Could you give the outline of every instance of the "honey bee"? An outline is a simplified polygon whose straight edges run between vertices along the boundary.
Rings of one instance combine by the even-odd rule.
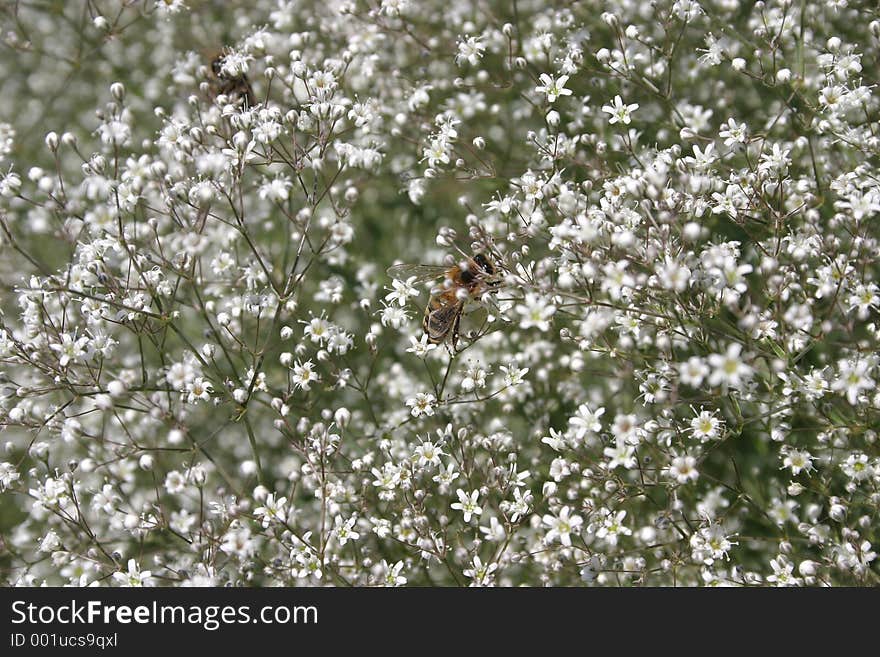
[[[432,290],[432,295],[425,309],[422,325],[424,332],[430,343],[439,344],[451,337],[453,349],[457,346],[461,318],[467,301],[480,298],[489,290],[499,285],[498,272],[496,267],[484,253],[479,253],[453,266],[415,265],[395,265],[386,270],[389,276],[402,280],[415,276],[417,283],[443,277],[443,283]]]
[[[227,95],[232,102],[241,101],[245,108],[254,107],[256,102],[253,90],[246,74],[232,76],[223,72],[223,60],[227,53],[214,51],[210,56],[210,69],[209,73],[212,93],[216,95]]]

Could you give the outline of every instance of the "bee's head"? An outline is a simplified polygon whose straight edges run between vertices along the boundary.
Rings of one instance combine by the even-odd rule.
[[[226,55],[222,52],[217,54],[212,58],[211,63],[211,69],[214,75],[218,77],[222,77],[222,73],[223,61]]]
[[[476,253],[473,258],[474,264],[479,268],[483,284],[493,288],[499,286],[501,281],[498,275],[498,271],[496,267],[488,257],[482,253]]]
[[[494,265],[490,261],[483,253],[478,253],[473,258],[475,263],[482,269],[485,274],[490,276],[495,274],[496,272]]]

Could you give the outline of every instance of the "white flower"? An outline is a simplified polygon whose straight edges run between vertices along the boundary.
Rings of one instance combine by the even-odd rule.
[[[733,118],[729,118],[727,122],[722,128],[719,133],[719,137],[724,140],[724,145],[728,147],[736,145],[743,145],[747,142],[748,136],[748,130],[746,124],[738,124]]]
[[[567,442],[563,433],[557,431],[550,427],[549,431],[550,435],[548,436],[542,437],[541,442],[548,445],[555,451],[562,451],[566,446]]]
[[[719,428],[722,424],[720,419],[716,417],[714,413],[703,409],[696,417],[691,420],[690,427],[694,437],[700,440],[700,442],[706,442],[709,440],[719,438]]]
[[[443,450],[430,441],[425,441],[415,448],[415,458],[419,467],[431,466],[432,467],[440,465],[440,457],[444,455]]]
[[[562,75],[555,79],[549,75],[545,73],[540,75],[540,81],[542,84],[536,87],[536,92],[546,94],[548,102],[552,103],[556,101],[558,97],[571,95],[572,91],[564,87],[570,77],[567,75]]]
[[[599,407],[594,411],[586,404],[581,404],[577,409],[575,415],[570,418],[569,422],[576,440],[583,440],[588,434],[601,432],[602,427],[600,419],[605,412],[605,407]]]
[[[636,446],[640,445],[645,435],[645,430],[641,425],[638,418],[635,414],[624,414],[620,413],[615,416],[611,431],[617,441],[621,441],[627,445]]]
[[[523,383],[525,374],[529,373],[529,368],[520,368],[516,362],[511,362],[506,366],[500,366],[500,370],[503,376],[504,386],[511,387],[517,386]]]
[[[787,522],[797,523],[798,517],[794,514],[794,510],[800,505],[793,500],[781,500],[775,497],[770,504],[767,513],[774,521],[777,525],[781,526]]]
[[[40,542],[38,549],[38,551],[50,553],[60,548],[62,545],[61,541],[57,534],[54,530],[49,530]]]
[[[98,130],[100,134],[102,143],[115,146],[126,145],[130,142],[131,136],[131,130],[130,126],[122,121],[116,120],[110,120],[101,125]]]
[[[316,382],[320,379],[314,369],[315,365],[309,360],[303,363],[296,362],[292,369],[291,382],[299,389],[308,391],[312,383]]]
[[[696,468],[696,458],[690,455],[685,455],[673,458],[667,470],[667,474],[679,484],[685,484],[695,481],[699,478],[699,474]]]
[[[196,377],[188,386],[188,392],[187,399],[188,403],[195,403],[198,401],[206,401],[210,400],[213,387],[211,383],[202,377]]]
[[[382,518],[371,517],[370,520],[372,531],[380,538],[385,538],[389,536],[391,532],[391,523],[389,520]]]
[[[380,316],[380,320],[383,326],[390,326],[395,329],[399,329],[403,327],[409,319],[407,312],[401,307],[397,305],[385,305],[379,312]]]
[[[504,526],[499,522],[497,517],[493,516],[489,518],[489,527],[481,526],[480,531],[484,536],[485,540],[493,542],[501,542],[505,540],[507,536]]]
[[[484,53],[485,47],[482,42],[482,37],[467,36],[459,40],[458,45],[458,51],[455,59],[456,63],[460,65],[465,61],[474,66],[478,64]]]
[[[698,145],[692,146],[693,156],[684,157],[684,161],[687,165],[700,172],[704,172],[708,170],[715,161],[716,157],[714,153],[714,143],[709,143],[702,151]]]
[[[408,278],[404,281],[397,279],[392,279],[392,291],[385,295],[385,300],[391,303],[396,303],[402,307],[406,305],[408,300],[419,295],[419,291],[414,286],[417,277],[413,276]]]
[[[848,303],[851,311],[858,310],[858,317],[863,320],[868,318],[871,309],[876,309],[880,303],[880,294],[878,294],[878,287],[873,283],[860,283],[853,288],[848,298]]]
[[[564,546],[568,547],[572,546],[571,533],[577,533],[583,523],[583,519],[580,516],[571,514],[571,510],[569,506],[564,506],[557,515],[547,514],[543,516],[542,521],[544,525],[548,530],[545,535],[544,540],[547,544],[557,540]]]
[[[376,487],[381,488],[386,491],[391,491],[395,489],[401,478],[401,470],[392,463],[385,463],[381,471],[374,467],[371,471],[375,478],[372,484]]]
[[[127,565],[128,569],[127,572],[122,571],[113,573],[114,580],[124,587],[139,587],[150,586],[152,571],[141,571],[137,563],[134,559],[129,559]]]
[[[741,388],[753,375],[753,369],[745,363],[741,356],[742,346],[737,343],[731,343],[724,354],[711,354],[708,358],[708,364],[713,369],[709,379],[709,385],[716,386],[728,386],[734,388]]]
[[[268,493],[262,506],[258,507],[254,510],[254,516],[261,520],[261,524],[264,529],[275,523],[285,524],[286,520],[286,512],[285,507],[287,503],[287,497],[276,498],[275,493]]]
[[[620,535],[632,535],[632,530],[623,525],[623,521],[627,514],[626,510],[621,510],[615,513],[607,512],[602,523],[596,531],[596,537],[603,539],[611,546],[616,546]]]
[[[479,556],[474,555],[471,568],[463,571],[464,576],[473,579],[471,586],[484,586],[491,582],[493,573],[496,571],[498,566],[496,562],[484,565]]]
[[[220,62],[220,68],[221,74],[227,78],[233,79],[245,75],[248,71],[250,61],[254,59],[253,56],[243,52],[233,52],[231,51],[224,54]]]
[[[728,552],[734,544],[728,537],[719,523],[714,522],[691,534],[690,543],[694,560],[710,565],[718,559],[728,559]]]
[[[792,160],[789,156],[790,150],[781,148],[778,143],[774,143],[770,152],[765,151],[761,153],[758,169],[762,172],[772,176],[779,176],[783,174]]]
[[[689,358],[687,362],[678,364],[679,374],[682,383],[693,388],[699,388],[703,381],[710,374],[710,369],[701,358],[694,356]]]
[[[397,587],[405,585],[407,582],[407,578],[401,574],[404,565],[403,561],[397,561],[392,567],[383,559],[381,563],[382,577],[383,584],[388,587]]]
[[[312,343],[321,344],[326,340],[330,332],[330,324],[323,315],[319,317],[313,317],[305,325],[304,332],[304,336],[309,338]]]
[[[438,474],[431,479],[442,487],[452,485],[460,476],[459,472],[455,470],[455,464],[450,462],[445,468],[441,468]]]
[[[556,306],[551,303],[548,299],[535,293],[530,292],[526,294],[523,304],[517,306],[515,310],[521,317],[519,325],[523,330],[535,327],[542,331],[547,331],[550,326],[550,321],[556,311]]]
[[[277,177],[264,183],[259,189],[259,194],[260,198],[269,200],[280,203],[289,199],[289,190],[292,186],[292,182],[285,178]]]
[[[16,195],[19,191],[22,183],[19,175],[10,169],[7,173],[0,176],[0,196],[5,197],[11,197]]]
[[[465,371],[465,375],[461,383],[462,390],[469,391],[485,387],[486,383],[487,372],[478,361],[469,360]]]
[[[637,465],[637,461],[635,457],[635,447],[626,443],[624,440],[616,439],[614,446],[604,448],[603,454],[609,459],[605,466],[609,471],[621,466],[627,469],[634,469]]]
[[[481,515],[483,511],[478,503],[479,495],[479,490],[474,490],[469,494],[459,488],[456,492],[459,501],[451,504],[451,508],[462,511],[464,518],[464,522],[469,523],[473,515]]]
[[[427,334],[422,334],[418,340],[413,336],[409,337],[410,345],[406,350],[408,353],[412,353],[418,357],[424,358],[432,351],[437,348],[438,344],[429,342]]]
[[[773,569],[773,574],[767,576],[766,580],[770,583],[775,583],[778,587],[799,586],[803,581],[799,578],[792,576],[794,565],[783,555],[779,555],[770,561],[771,568]]]
[[[361,535],[353,529],[357,518],[353,516],[344,521],[342,516],[337,515],[334,520],[334,527],[332,531],[333,535],[339,543],[340,547],[345,545],[349,540],[356,541]]]
[[[867,359],[862,358],[855,360],[843,359],[838,362],[839,375],[831,384],[832,390],[845,392],[846,398],[851,405],[856,405],[862,391],[873,390],[875,385],[874,380],[868,376],[872,367]]]
[[[185,9],[187,9],[187,5],[181,0],[162,0],[155,3],[160,12],[165,15],[169,15],[176,14]]]
[[[411,408],[410,412],[413,417],[420,417],[421,415],[434,416],[434,409],[436,405],[436,399],[434,395],[430,393],[417,393],[414,397],[406,400],[405,404]]]
[[[449,164],[450,160],[450,145],[448,141],[444,139],[435,138],[430,140],[429,146],[424,149],[423,154],[424,159],[427,160],[429,167],[435,167],[442,165]]]
[[[338,86],[334,75],[331,71],[323,70],[318,70],[313,73],[309,79],[309,85],[319,99],[325,99],[329,97],[332,91]]]
[[[802,472],[809,472],[814,469],[812,463],[813,457],[808,451],[791,448],[786,450],[783,461],[783,468],[789,468],[792,474],[796,476]]]
[[[809,400],[813,400],[821,398],[829,390],[829,383],[825,378],[821,370],[813,370],[803,377],[802,384],[802,388],[805,395]]]
[[[0,493],[12,487],[16,481],[20,480],[20,474],[14,465],[8,462],[2,462],[0,465]]]
[[[663,263],[659,266],[657,271],[659,284],[665,289],[673,290],[680,293],[686,290],[690,281],[691,273],[690,269],[684,264],[669,256],[666,256]]]
[[[516,522],[531,511],[533,496],[531,492],[527,490],[524,492],[519,488],[514,488],[514,501],[508,504],[511,522]]]
[[[620,96],[616,95],[613,101],[613,105],[603,105],[602,111],[610,114],[609,123],[614,124],[620,122],[626,125],[631,124],[631,113],[638,109],[639,105],[635,103],[631,104],[624,104]]]
[[[48,345],[51,349],[59,354],[59,365],[64,368],[72,361],[78,361],[82,360],[86,353],[86,348],[89,342],[88,337],[82,337],[78,338],[68,333],[61,334],[61,342],[52,342]]]
[[[846,475],[855,481],[863,481],[872,478],[875,474],[876,470],[869,462],[867,454],[861,453],[854,453],[849,455],[841,467]]]
[[[169,494],[175,495],[184,491],[186,487],[186,478],[178,471],[174,470],[167,473],[165,479],[164,487]]]

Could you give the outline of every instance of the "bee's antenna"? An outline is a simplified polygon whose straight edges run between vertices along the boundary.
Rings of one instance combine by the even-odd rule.
[[[462,256],[467,259],[471,257],[461,249],[456,243],[452,243],[453,248]]]

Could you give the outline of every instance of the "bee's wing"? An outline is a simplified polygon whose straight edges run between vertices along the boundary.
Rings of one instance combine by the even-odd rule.
[[[388,268],[386,272],[391,278],[402,280],[407,280],[408,278],[415,277],[415,283],[430,281],[444,276],[446,272],[449,268],[441,265],[413,264],[399,264]]]
[[[440,343],[444,341],[452,329],[463,308],[463,302],[457,301],[426,312],[423,321],[423,329],[431,343]]]

